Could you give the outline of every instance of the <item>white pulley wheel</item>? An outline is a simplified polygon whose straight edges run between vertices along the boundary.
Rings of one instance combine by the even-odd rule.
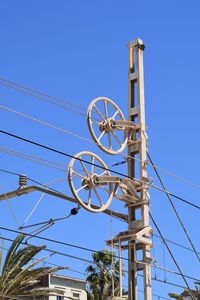
[[[126,130],[123,127],[115,126],[116,121],[120,121],[125,120],[124,116],[120,109],[112,100],[105,97],[100,97],[93,100],[89,105],[87,113],[87,119],[89,130],[93,139],[97,145],[104,151],[109,154],[118,154],[122,152],[125,148],[127,144],[128,139]]]
[[[97,182],[96,178],[103,176],[110,176],[110,173],[107,169],[107,167],[103,161],[95,154],[87,151],[83,151],[75,155],[73,159],[70,160],[68,171],[68,179],[69,183],[72,193],[77,201],[82,207],[91,212],[97,213],[102,212],[108,208],[112,201],[113,196],[114,192],[113,184],[110,183],[102,185]]]

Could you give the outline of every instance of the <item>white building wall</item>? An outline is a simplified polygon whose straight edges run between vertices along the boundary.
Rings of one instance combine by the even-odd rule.
[[[63,291],[64,295],[64,297],[58,298],[55,296],[51,296],[50,295],[49,300],[67,300],[67,297],[69,297],[75,300],[87,300],[87,294],[85,290],[85,285],[86,285],[85,281],[80,280],[73,278],[61,276],[53,275],[54,276],[51,275],[49,279],[50,280],[49,285],[50,288],[58,288]]]

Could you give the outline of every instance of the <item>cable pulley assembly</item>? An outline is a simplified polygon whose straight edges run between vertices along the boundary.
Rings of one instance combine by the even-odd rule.
[[[105,97],[100,97],[93,100],[89,105],[87,112],[87,119],[89,130],[93,139],[99,148],[105,152],[109,154],[118,154],[122,152],[126,147],[131,134],[138,129],[138,125],[134,125],[132,121],[125,120],[125,118],[122,112],[118,106],[112,100]]]

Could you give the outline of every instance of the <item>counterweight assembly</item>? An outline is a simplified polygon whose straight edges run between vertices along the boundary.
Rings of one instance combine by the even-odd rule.
[[[150,261],[151,262],[150,250],[152,246],[150,237],[152,230],[149,224],[149,201],[147,169],[147,144],[148,140],[146,132],[144,98],[144,83],[143,58],[144,44],[139,38],[134,41],[129,43],[128,92],[128,120],[125,119],[124,115],[118,106],[110,99],[103,97],[96,98],[90,103],[87,114],[88,127],[92,137],[97,146],[105,152],[112,155],[121,153],[127,146],[128,150],[127,160],[128,162],[128,178],[120,178],[116,176],[111,176],[104,162],[94,154],[90,152],[82,152],[76,155],[79,165],[78,169],[75,168],[75,161],[73,158],[69,166],[69,182],[73,195],[81,206],[92,212],[102,212],[107,209],[114,197],[121,201],[125,202],[128,212],[128,226],[127,231],[121,232],[111,240],[107,241],[107,245],[112,246],[118,249],[120,254],[122,250],[128,250],[128,278],[129,284],[128,289],[129,295],[128,300],[138,300],[138,272],[143,274],[144,300],[152,300]],[[87,170],[83,162],[79,160],[85,155],[89,158],[92,164],[90,171]],[[120,278],[120,297],[116,299],[122,299],[122,281]],[[98,210],[92,206],[97,203],[100,207]],[[95,164],[101,165],[99,169]],[[102,192],[107,193],[104,197]],[[136,176],[140,178],[135,179]]]

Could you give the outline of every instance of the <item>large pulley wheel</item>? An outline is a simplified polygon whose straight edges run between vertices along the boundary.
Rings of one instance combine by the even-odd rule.
[[[104,97],[100,97],[93,100],[90,104],[88,108],[87,114],[87,118],[89,130],[96,144],[104,151],[109,154],[118,154],[122,152],[126,147],[128,138],[126,132],[125,128],[116,125],[118,121],[124,121],[125,119],[123,114],[118,106],[110,99]]]
[[[103,185],[99,184],[97,179],[103,176],[110,176],[110,173],[107,169],[107,167],[103,161],[95,154],[87,151],[83,151],[75,155],[73,159],[70,160],[68,171],[68,179],[69,183],[72,193],[77,201],[82,207],[91,212],[102,212],[108,208],[111,203],[113,197],[114,191],[113,184],[109,183]]]

